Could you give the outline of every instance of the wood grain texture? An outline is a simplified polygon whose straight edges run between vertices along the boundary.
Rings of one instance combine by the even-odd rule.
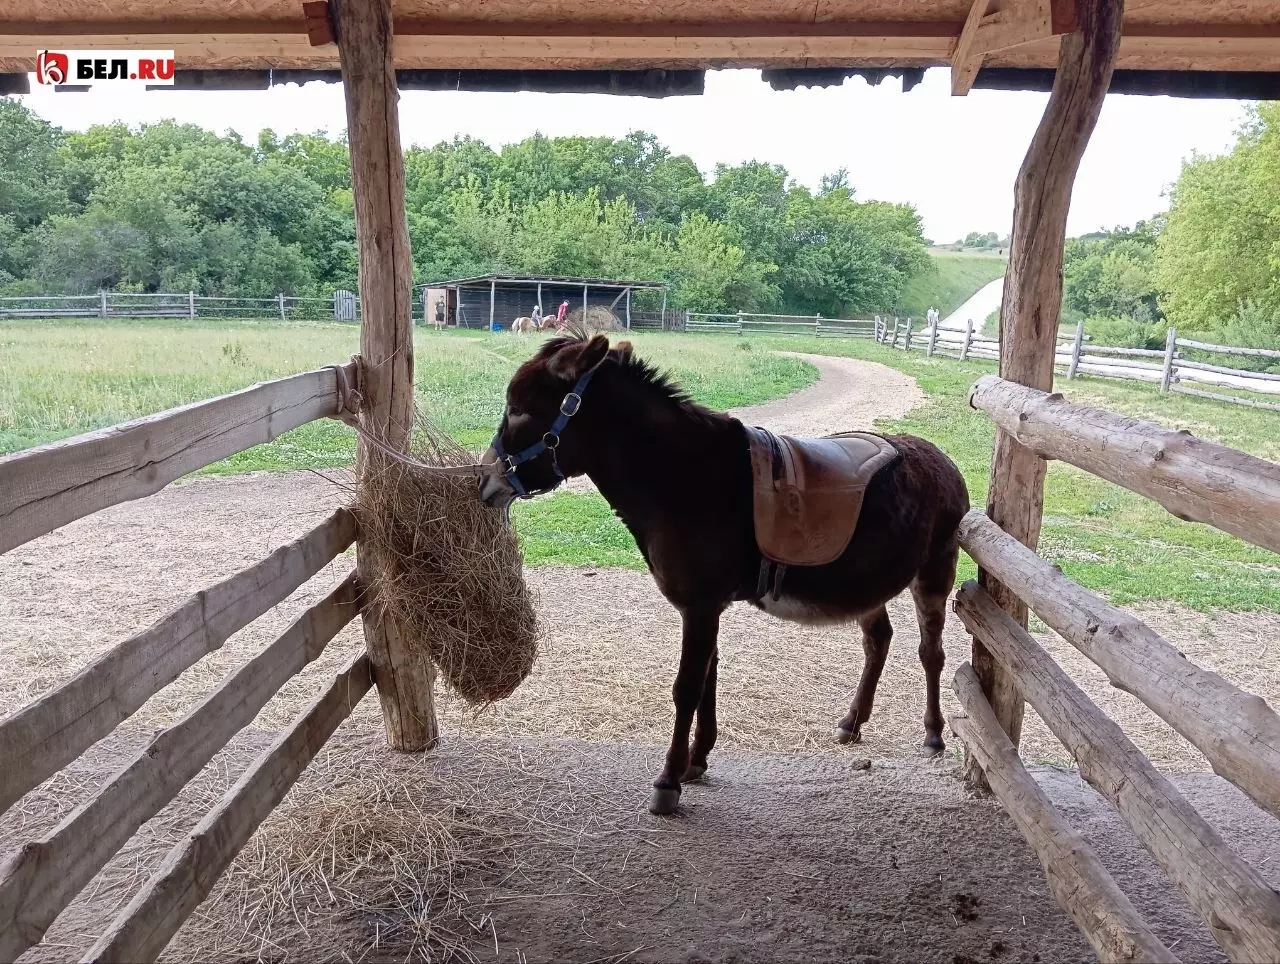
[[[1175,955],[1155,936],[1082,836],[1067,823],[1023,764],[1016,749],[1001,728],[983,694],[980,681],[968,662],[956,672],[953,688],[965,713],[950,717],[951,728],[981,763],[988,785],[1039,859],[1054,897],[1075,922],[1104,964],[1144,964],[1148,962],[1177,962]]]
[[[229,395],[188,405],[109,428],[0,457],[0,553],[100,509],[155,493],[179,477],[337,411],[337,387],[335,371],[323,369],[256,385]]]
[[[1134,695],[1201,751],[1216,773],[1235,784],[1263,808],[1280,818],[1280,718],[1262,697],[1241,690],[1218,675],[1190,663],[1174,646],[1140,620],[1072,582],[1057,569],[999,529],[976,509],[963,518],[959,531],[962,548],[1025,601],[1045,623],[1100,667],[1114,686]]]
[[[219,688],[175,724],[157,734],[150,744],[88,801],[41,839],[27,843],[0,864],[0,960],[11,960],[37,942],[58,915],[141,826],[167,805],[234,735],[250,723],[281,686],[321,653],[327,644],[359,611],[358,583],[353,573],[322,601],[309,609],[266,649],[226,679]]]
[[[1246,861],[1236,855],[1219,835],[1113,722],[1087,697],[1045,650],[974,582],[968,582],[957,595],[955,610],[969,630],[984,642],[1016,680],[1020,691],[1076,760],[1082,776],[1115,805],[1119,813],[1234,961],[1280,961],[1280,897]]]
[[[265,750],[216,806],[166,858],[155,874],[85,956],[84,961],[154,961],[193,910],[207,897],[224,871],[259,826],[278,805],[308,765],[373,684],[368,654],[359,654],[301,716]]]
[[[221,646],[229,637],[288,596],[352,544],[356,529],[353,515],[341,508],[320,526],[274,552],[264,560],[189,598],[178,608],[100,657],[70,680],[0,722],[0,744],[4,749],[4,765],[0,769],[0,813],[102,738],[186,669]]]
[[[1205,523],[1275,552],[1280,552],[1280,465],[1195,436],[1113,412],[1068,402],[1059,393],[1049,394],[988,375],[980,379],[970,391],[970,405],[988,413],[1003,430],[1040,457],[1061,460],[1158,502],[1178,518]]]
[[[362,302],[361,355],[362,427],[396,450],[406,448],[413,429],[412,263],[404,197],[404,169],[399,134],[398,93],[392,60],[392,21],[390,0],[333,0],[332,11],[342,65],[359,255],[359,279]],[[363,617],[366,645],[373,667],[388,743],[394,750],[419,751],[433,746],[439,738],[434,703],[434,672],[430,662],[412,653],[390,617],[372,607]],[[385,456],[362,439],[357,455],[360,467]],[[372,559],[358,551],[358,570],[367,584],[376,580]]]
[[[1062,292],[1062,271],[1067,216],[1074,179],[1109,86],[1121,32],[1124,0],[1077,0],[1077,31],[1062,39],[1057,71],[1050,98],[1016,180],[1013,228],[1000,315],[1000,375],[1012,381],[1046,390],[1052,386]],[[1033,548],[1038,544],[1043,510],[1044,461],[1005,432],[998,432],[992,456],[987,508],[989,518],[1023,544]],[[1009,678],[976,639],[971,659],[998,720],[1015,745],[1019,743],[1024,703]],[[980,571],[978,579],[1019,624],[1026,625],[1026,606],[987,572]],[[966,768],[970,780],[981,785],[980,768],[970,759]]]

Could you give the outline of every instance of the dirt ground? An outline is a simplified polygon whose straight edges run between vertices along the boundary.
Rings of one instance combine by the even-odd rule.
[[[368,697],[237,863],[236,871],[169,950],[170,959],[460,956],[484,960],[667,961],[839,960],[1066,961],[1089,959],[1088,948],[1048,897],[1040,870],[1009,822],[990,801],[968,799],[954,775],[956,746],[939,762],[911,759],[922,734],[923,687],[912,607],[899,599],[889,606],[897,636],[861,746],[835,747],[829,733],[851,698],[862,657],[855,630],[786,625],[745,606],[726,614],[721,638],[720,739],[705,785],[690,787],[675,820],[652,819],[643,809],[670,728],[670,689],[678,656],[678,620],[644,573],[549,567],[530,571],[548,641],[533,674],[512,698],[478,716],[445,696],[440,707],[444,747],[427,758],[389,754],[381,745],[376,700]],[[346,496],[341,488],[310,472],[193,480],[79,521],[0,557],[0,714],[20,708],[183,600],[313,527]],[[170,808],[143,829],[27,958],[64,959],[82,952],[160,858],[362,641],[354,625],[294,680]],[[348,554],[160,693],[111,737],[0,818],[4,838],[21,842],[45,831],[104,782],[161,727],[173,722],[339,581],[353,563]],[[1196,613],[1162,605],[1140,613],[1191,659],[1280,705],[1280,614]],[[1184,961],[1221,959],[1111,813],[1073,774],[1045,769],[1042,778]],[[1059,639],[1042,633],[1042,643],[1162,769],[1181,774],[1206,769],[1200,754]],[[1279,884],[1280,827],[1212,775],[1191,773],[1181,781],[1217,826]],[[865,399],[865,362],[785,401],[756,409],[756,423],[812,434],[862,426],[915,404],[901,385],[878,387],[881,411],[830,407],[806,421],[804,395],[858,377],[846,399]],[[284,836],[308,825],[352,865],[346,892],[300,873]],[[1051,735],[1029,712],[1023,752],[1033,762],[1070,764]],[[376,862],[351,841],[373,850],[379,839],[404,843],[389,856],[401,878],[374,886]],[[965,660],[969,642],[953,618],[945,638],[949,668]]]

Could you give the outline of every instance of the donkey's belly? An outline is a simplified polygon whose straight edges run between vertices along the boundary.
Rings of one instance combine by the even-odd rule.
[[[784,592],[779,598],[775,599],[770,595],[754,603],[770,615],[786,621],[810,625],[828,625],[845,623],[853,620],[859,614],[843,606],[817,602],[792,596]]]

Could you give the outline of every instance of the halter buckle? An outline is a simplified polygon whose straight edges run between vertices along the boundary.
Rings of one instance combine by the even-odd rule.
[[[581,407],[582,399],[578,393],[574,392],[569,392],[562,400],[559,411],[563,415],[567,417],[571,417],[575,415]]]

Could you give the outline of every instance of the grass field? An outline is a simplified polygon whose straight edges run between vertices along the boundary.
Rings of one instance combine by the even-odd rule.
[[[346,359],[356,348],[356,331],[348,326],[225,325],[199,329],[171,323],[95,324],[21,323],[0,327],[0,452],[6,452],[226,392],[261,380]],[[1153,503],[1070,467],[1053,462],[1048,476],[1042,550],[1073,578],[1120,601],[1173,600],[1198,609],[1280,609],[1280,558],[1205,526],[1178,521]],[[880,424],[880,430],[917,433],[938,443],[962,467],[976,505],[982,505],[994,431],[989,419],[967,406],[968,386],[995,364],[907,355],[864,340],[761,339],[748,342],[730,336],[654,334],[636,336],[637,352],[671,370],[699,401],[720,409],[785,395],[809,383],[817,373],[806,363],[773,355],[769,348],[849,355],[890,365],[915,377],[929,400],[904,419]],[[501,413],[503,387],[516,362],[538,343],[537,339],[475,334],[420,332],[415,343],[419,400],[437,422],[469,446],[486,444]],[[630,537],[598,495],[561,493],[517,506],[515,516],[529,562],[644,568]],[[1274,414],[1192,398],[1160,395],[1150,386],[1086,379],[1059,385],[1070,397],[1191,431],[1272,460],[1280,460],[1280,422]],[[325,419],[209,468],[221,473],[278,468],[320,468],[349,464],[354,449],[351,431],[339,423]]]
[[[932,269],[909,279],[900,298],[899,311],[906,315],[922,317],[930,306],[937,307],[944,318],[957,309],[982,286],[1002,276],[1006,270],[1007,259],[996,255],[935,251],[930,254]]]

